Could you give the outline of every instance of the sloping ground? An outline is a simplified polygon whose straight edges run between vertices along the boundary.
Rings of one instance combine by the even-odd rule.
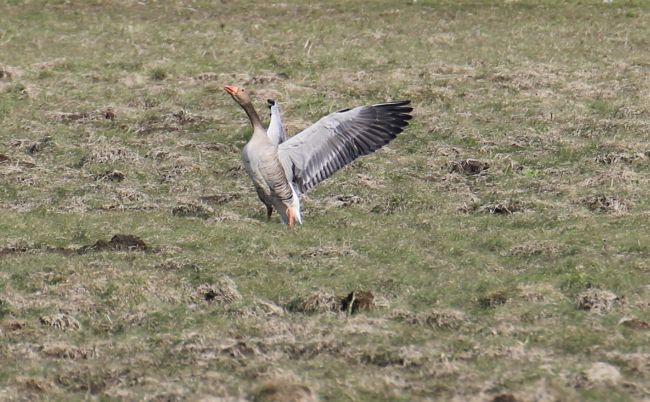
[[[649,276],[650,122],[649,3],[639,1],[585,2],[353,2],[246,4],[239,2],[13,1],[3,6],[0,21],[0,177],[0,362],[0,400],[206,400],[239,401],[442,400],[471,401],[640,400],[650,398],[650,297]],[[309,194],[304,203],[305,226],[289,231],[275,219],[270,223],[239,163],[239,151],[250,133],[245,115],[222,90],[224,84],[242,85],[252,92],[260,111],[268,97],[281,102],[290,135],[331,111],[359,104],[411,98],[415,110],[412,125],[383,151],[352,164]]]

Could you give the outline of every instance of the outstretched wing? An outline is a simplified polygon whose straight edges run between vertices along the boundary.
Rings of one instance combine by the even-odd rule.
[[[357,158],[374,152],[394,139],[404,128],[412,117],[410,113],[413,109],[409,105],[410,101],[361,106],[331,113],[300,133],[281,143],[278,149],[278,155],[289,181],[295,183],[301,192],[305,192]]]
[[[270,109],[271,116],[269,126],[267,130],[267,135],[271,141],[274,145],[278,145],[282,143],[286,140],[286,133],[282,124],[281,111],[279,105],[274,100],[268,99],[267,102]]]

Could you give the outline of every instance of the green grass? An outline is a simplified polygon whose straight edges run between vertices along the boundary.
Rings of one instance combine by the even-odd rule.
[[[644,1],[582,2],[357,1],[257,3],[90,1],[79,2],[14,0],[4,5],[0,24],[0,170],[0,361],[21,363],[0,365],[0,400],[202,399],[210,396],[264,400],[262,390],[301,390],[322,400],[491,400],[505,394],[524,402],[539,394],[554,400],[640,400],[648,396],[647,310],[649,241],[647,217],[650,144],[647,127],[648,60],[650,5]],[[354,163],[312,191],[303,203],[305,225],[289,231],[274,218],[269,224],[240,163],[239,151],[251,135],[246,116],[221,88],[228,83],[247,87],[261,113],[268,97],[280,101],[291,136],[329,112],[360,104],[411,98],[414,109],[413,124],[386,149]],[[73,251],[117,234],[133,234],[148,244],[149,251]],[[330,304],[359,289],[374,293],[374,307],[351,315],[331,310]],[[620,298],[600,312],[579,309],[578,299],[592,289],[611,292]],[[489,164],[480,174],[465,174],[452,167],[469,158]],[[609,375],[597,376],[598,361],[609,364]],[[42,323],[58,317],[62,328]],[[631,318],[639,320],[637,327],[620,323]]]

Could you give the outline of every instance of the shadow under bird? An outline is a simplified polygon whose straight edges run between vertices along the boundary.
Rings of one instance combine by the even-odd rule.
[[[251,179],[259,198],[266,206],[268,220],[275,208],[283,222],[292,227],[296,222],[302,224],[300,208],[300,195],[307,191],[359,157],[370,154],[387,144],[403,131],[411,117],[412,107],[408,106],[411,101],[406,101],[360,106],[335,112],[324,117],[303,131],[287,139],[282,122],[281,112],[278,103],[272,100],[267,100],[271,115],[269,127],[265,128],[253,105],[250,97],[244,89],[229,85],[223,89],[244,109],[250,120],[253,130],[252,137],[243,149],[242,154],[244,168]]]

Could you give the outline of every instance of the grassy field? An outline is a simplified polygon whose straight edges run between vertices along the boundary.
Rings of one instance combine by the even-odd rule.
[[[650,399],[650,90],[650,1],[383,1],[271,2],[10,0],[0,5],[0,400],[408,401],[417,400],[492,401],[629,401]],[[251,90],[259,111],[270,97],[281,102],[290,136],[330,111],[361,104],[411,98],[415,110],[411,126],[383,151],[355,162],[310,193],[304,203],[304,225],[289,231],[275,217],[270,224],[241,166],[239,152],[251,133],[245,114],[221,88],[229,83]]]

